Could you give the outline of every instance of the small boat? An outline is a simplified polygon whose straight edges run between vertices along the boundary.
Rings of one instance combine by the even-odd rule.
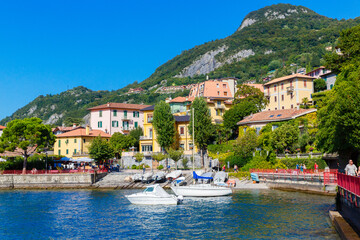
[[[161,171],[159,172],[158,172],[152,176],[153,181],[156,183],[159,183],[157,182],[161,183],[166,181],[166,173],[162,171]]]
[[[133,181],[136,182],[140,182],[142,179],[142,174],[136,174],[132,176]]]
[[[172,182],[173,185],[178,186],[182,186],[187,185],[187,181],[186,183],[185,179],[186,181],[185,177],[180,177],[176,179]]]
[[[166,192],[160,185],[156,184],[146,187],[146,189],[142,192],[125,196],[132,204],[145,205],[176,205],[182,202],[183,198],[180,196],[176,197],[175,195],[171,195]]]
[[[153,178],[152,180],[153,173],[149,172],[144,174],[143,174],[141,178],[141,182],[144,183],[148,183],[152,182]]]
[[[208,197],[225,196],[233,194],[231,188],[219,186],[217,186],[209,184],[193,184],[195,185],[183,186],[170,186],[173,191],[177,196],[192,197]]]
[[[176,179],[182,175],[182,171],[180,170],[176,170],[166,175],[166,179],[169,179],[167,180],[172,181]]]
[[[200,178],[196,178],[202,183],[210,183],[213,179],[213,173],[211,172],[206,172],[200,175],[202,177]]]
[[[226,181],[228,178],[228,174],[226,172],[220,171],[221,172],[217,172],[214,177],[214,184],[217,185],[222,186],[226,186]]]
[[[230,187],[217,186],[209,184],[193,184],[195,185],[183,186],[174,186],[176,185],[171,186],[171,188],[174,192],[175,194],[179,196],[180,195],[186,197],[209,197],[222,196],[231,195],[232,191]],[[197,175],[195,171],[193,171],[193,178],[197,180],[209,180],[213,179],[212,177],[202,176]]]

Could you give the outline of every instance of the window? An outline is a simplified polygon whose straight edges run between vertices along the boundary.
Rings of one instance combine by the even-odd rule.
[[[290,94],[291,99],[293,99],[293,93]]]
[[[333,88],[333,84],[331,84],[330,87],[331,90]]]
[[[268,116],[271,118],[275,116],[273,115]]]
[[[217,101],[217,105],[220,106],[221,105],[221,101]]]
[[[226,88],[226,84],[223,84],[223,88]]]
[[[274,85],[274,90],[276,93],[276,89],[277,85]]]
[[[134,125],[135,128],[138,128],[138,122],[135,122]]]
[[[293,104],[291,104],[291,109],[293,109]]]
[[[277,102],[277,96],[275,96],[274,99],[275,102]]]
[[[67,148],[66,150],[66,154],[69,154],[69,150]]]
[[[75,143],[77,143],[77,139],[75,137],[74,142]]]
[[[282,114],[278,114],[277,117],[283,116],[282,115]]]
[[[83,143],[86,143],[86,139],[83,139]]]
[[[75,155],[77,151],[75,150],[77,149],[74,149],[74,153]]]
[[[59,138],[58,143],[58,147],[61,147],[61,140]]]
[[[145,152],[152,152],[152,145],[142,145],[142,151]]]
[[[284,95],[281,96],[282,100],[283,102],[284,100]]]
[[[272,130],[274,130],[279,127],[277,125],[273,125],[272,128]]]
[[[304,87],[307,87],[307,82],[308,81],[304,80]]]
[[[124,114],[125,119],[127,116],[127,111],[125,109]]]
[[[193,144],[191,143],[189,143],[189,150],[192,150],[193,148]]]
[[[256,127],[256,134],[259,135],[260,133],[261,128],[260,127]]]
[[[268,95],[270,95],[270,87],[267,88]]]
[[[98,128],[102,128],[102,121],[98,121]]]
[[[136,116],[138,119],[139,115],[139,112],[137,111],[133,111],[133,115],[134,119]]]
[[[277,108],[274,109],[277,110]]]
[[[283,105],[282,108],[283,109],[285,109]]]
[[[284,83],[281,83],[281,90],[285,89],[284,88]]]
[[[186,148],[184,146],[184,144],[180,144],[180,148],[182,149]]]
[[[292,85],[293,81],[291,79],[290,81],[290,87],[292,87]]]
[[[58,155],[61,155],[61,150],[58,150]]]
[[[102,117],[102,113],[103,113],[101,109],[99,112],[99,117]]]
[[[185,131],[184,127],[180,127],[180,135],[184,135]]]
[[[219,84],[216,84],[216,87],[219,88]]]
[[[224,96],[228,96],[227,91],[224,91]]]
[[[245,134],[247,129],[247,128],[245,127],[243,130]]]
[[[220,96],[220,91],[217,91],[218,96]]]
[[[112,121],[112,127],[118,127],[118,121]]]
[[[147,123],[151,123],[153,119],[153,115],[152,114],[148,114],[147,117]]]
[[[113,110],[113,116],[116,117],[117,115],[117,110]]]
[[[153,129],[151,127],[149,130],[149,137],[152,138],[153,136]]]
[[[123,121],[123,130],[129,130],[129,122],[127,121]]]

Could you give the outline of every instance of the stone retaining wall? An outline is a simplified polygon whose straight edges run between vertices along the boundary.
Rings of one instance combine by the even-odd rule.
[[[85,173],[83,174],[38,174],[16,175],[10,174],[4,175],[0,175],[0,189],[23,188],[83,188],[90,187],[96,182],[108,173],[104,173],[94,174]]]

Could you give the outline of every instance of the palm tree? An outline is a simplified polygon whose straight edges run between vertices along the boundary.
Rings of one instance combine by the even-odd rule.
[[[309,105],[309,101],[307,97],[306,97],[302,99],[302,103],[305,109],[308,109],[309,107],[308,103]]]

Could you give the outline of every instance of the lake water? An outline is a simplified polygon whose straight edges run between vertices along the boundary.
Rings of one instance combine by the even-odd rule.
[[[334,197],[321,196],[299,193],[268,190],[254,190],[242,191],[228,197],[199,199],[195,198],[185,199],[183,205],[173,206],[139,206],[131,205],[124,196],[140,190],[111,190],[107,191],[95,190],[66,190],[62,191],[0,191],[0,239],[150,239],[339,239],[328,217],[328,211],[334,203]]]

